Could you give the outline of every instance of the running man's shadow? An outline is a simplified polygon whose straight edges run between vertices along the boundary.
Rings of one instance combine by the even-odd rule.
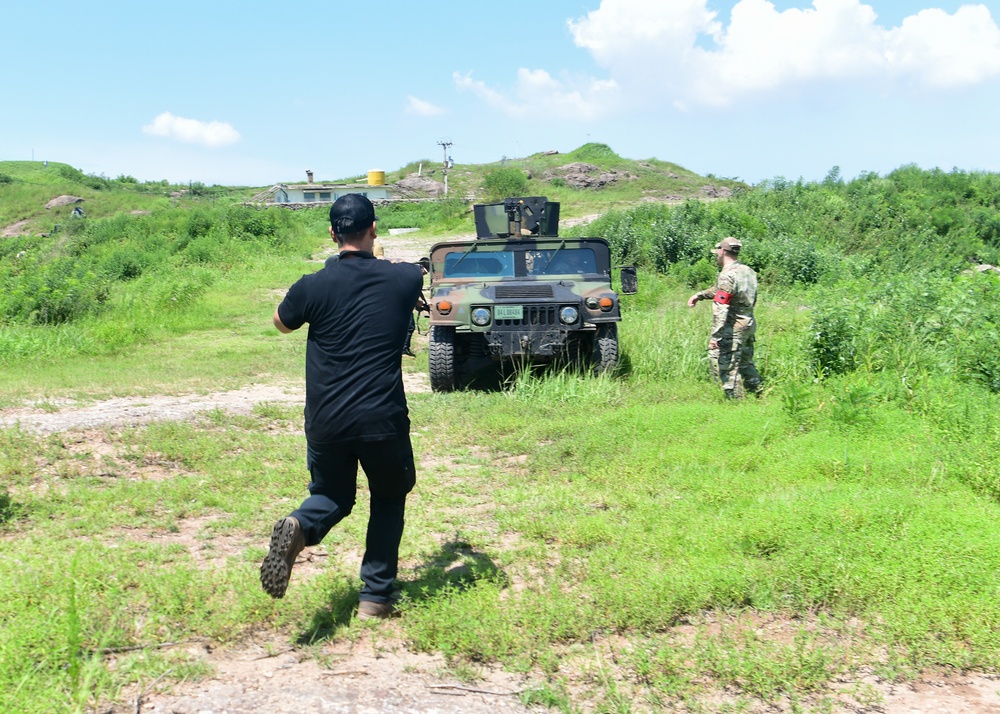
[[[401,591],[404,599],[414,602],[432,599],[444,590],[461,591],[473,587],[476,582],[485,580],[498,581],[504,584],[508,581],[502,570],[485,554],[477,550],[466,541],[456,538],[442,545],[438,551],[430,556],[425,564],[415,568],[413,579],[403,579]]]
[[[507,577],[491,558],[462,539],[457,538],[443,544],[438,551],[428,556],[424,564],[416,567],[411,578],[404,574],[399,578],[401,601],[415,603],[432,599],[443,591],[462,591],[473,587],[477,582],[487,580],[507,584]],[[327,605],[313,614],[312,621],[297,638],[297,645],[308,645],[333,637],[337,629],[350,623],[358,601],[359,588],[345,578],[334,584]]]

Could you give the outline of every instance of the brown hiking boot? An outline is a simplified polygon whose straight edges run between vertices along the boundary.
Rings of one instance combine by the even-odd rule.
[[[385,619],[398,616],[399,614],[393,603],[389,602],[383,603],[368,601],[360,601],[357,613],[357,619],[361,620],[380,619]]]
[[[263,589],[274,598],[282,598],[288,585],[292,568],[298,555],[305,547],[305,538],[298,520],[293,517],[286,517],[278,520],[272,531],[268,553],[261,564],[260,578]]]

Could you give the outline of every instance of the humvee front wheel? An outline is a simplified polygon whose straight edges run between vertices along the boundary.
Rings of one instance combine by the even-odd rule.
[[[432,326],[429,335],[429,372],[432,391],[441,392],[453,391],[456,387],[455,327],[446,326]]]
[[[598,326],[593,338],[592,367],[594,375],[598,375],[611,372],[617,368],[619,360],[619,348],[616,323],[606,323]]]

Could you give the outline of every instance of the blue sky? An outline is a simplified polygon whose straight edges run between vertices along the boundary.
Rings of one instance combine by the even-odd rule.
[[[588,141],[603,142],[630,159],[659,158],[695,171],[756,182],[778,176],[820,181],[835,164],[848,179],[866,171],[885,173],[907,163],[929,168],[1000,171],[1000,0],[977,2],[938,0],[511,0],[492,2],[273,3],[220,0],[193,2],[7,0],[0,16],[0,59],[5,67],[0,106],[0,160],[53,160],[112,177],[260,186],[303,179],[308,168],[320,179],[339,179],[426,158],[439,163],[445,138],[455,163],[486,163],[548,150],[570,151]]]

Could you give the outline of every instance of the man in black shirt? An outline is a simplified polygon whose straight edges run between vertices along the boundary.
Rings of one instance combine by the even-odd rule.
[[[330,209],[331,233],[340,248],[339,259],[294,283],[272,317],[277,330],[287,334],[307,323],[305,427],[311,495],[290,516],[280,519],[273,528],[268,554],[262,563],[260,577],[264,590],[277,599],[284,595],[295,559],[304,546],[319,544],[334,525],[351,513],[355,503],[358,462],[367,476],[371,495],[371,509],[361,573],[364,584],[359,599],[358,618],[388,617],[393,613],[392,594],[398,568],[398,551],[403,529],[405,498],[416,482],[406,400],[402,382],[400,346],[423,283],[419,266],[375,259],[376,218],[372,204],[363,196],[351,194],[339,198]]]

